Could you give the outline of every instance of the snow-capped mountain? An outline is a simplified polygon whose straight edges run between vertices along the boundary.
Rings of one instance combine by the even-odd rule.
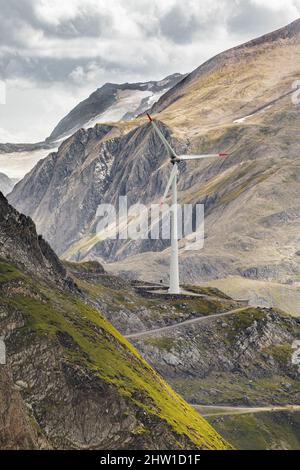
[[[21,179],[33,168],[38,161],[47,156],[51,151],[54,152],[65,139],[71,136],[80,128],[88,129],[98,123],[115,122],[122,120],[127,121],[137,116],[153,106],[162,96],[186,76],[176,73],[158,81],[151,81],[147,82],[118,84],[107,83],[93,93],[85,100],[80,103],[68,114],[59,122],[49,137],[43,142],[28,144],[21,144],[0,143],[0,172],[5,174],[12,178]]]
[[[119,84],[107,83],[93,93],[86,99],[80,103],[65,116],[57,125],[47,140],[52,142],[61,140],[73,134],[80,128],[88,128],[93,126],[98,123],[102,123],[113,122],[121,120],[129,120],[137,116],[153,106],[158,101],[161,96],[182,80],[186,76],[179,73],[175,73],[159,81],[140,82],[131,84],[129,83]]]

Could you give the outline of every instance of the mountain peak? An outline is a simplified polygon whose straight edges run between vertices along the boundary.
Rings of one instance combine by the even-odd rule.
[[[44,278],[54,279],[62,281],[66,277],[66,272],[64,267],[47,242],[42,237],[37,234],[35,225],[31,218],[21,214],[11,206],[0,191],[0,258],[6,260],[10,260],[13,252],[15,261],[24,269],[29,272],[37,274]]]
[[[172,103],[183,96],[188,86],[202,77],[207,76],[217,71],[221,72],[225,77],[226,73],[225,70],[230,67],[235,63],[249,63],[251,57],[255,60],[259,51],[263,52],[265,50],[266,54],[270,54],[270,48],[288,46],[296,43],[300,43],[300,18],[279,29],[256,38],[242,44],[229,49],[213,57],[200,65],[196,69],[186,76],[177,84],[163,95],[151,108],[151,113],[158,113],[162,111]],[[270,68],[270,73],[273,71]]]
[[[160,97],[163,94],[179,82],[185,76],[178,73],[176,73],[158,81],[154,81],[131,83],[123,83],[119,84],[108,82],[96,90],[86,99],[80,103],[67,115],[59,122],[46,142],[55,142],[72,134],[81,127],[87,128],[93,126],[97,123],[110,122],[122,120],[128,120],[135,117],[151,107]]]

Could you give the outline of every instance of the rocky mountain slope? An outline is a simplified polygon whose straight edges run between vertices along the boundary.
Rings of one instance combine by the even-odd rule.
[[[287,284],[268,282],[261,280],[260,281],[243,277],[229,277],[229,278],[206,282],[209,286],[218,288],[233,298],[248,300],[251,305],[267,307],[277,307],[285,312],[298,317],[300,316],[300,282],[299,277],[295,278],[293,283]]]
[[[100,313],[67,275],[64,267],[46,242],[37,235],[33,221],[13,209],[0,193],[0,333],[6,344],[7,356],[6,365],[0,365],[0,448],[126,449],[149,448],[157,449],[196,448],[219,449],[230,447],[199,414],[174,392],[154,371],[137,352]]]
[[[221,54],[196,70],[163,97],[154,108],[162,130],[178,151],[194,153],[227,150],[231,154],[226,160],[184,163],[180,165],[179,198],[180,203],[201,203],[205,205],[205,239],[204,250],[193,252],[185,251],[185,239],[180,244],[180,256],[182,280],[194,283],[204,279],[225,278],[230,275],[276,282],[294,282],[300,270],[299,245],[299,177],[299,107],[292,102],[292,83],[299,78],[300,24],[300,19],[285,28]],[[142,202],[148,204],[159,201],[170,170],[164,149],[148,125],[141,118],[108,126],[97,126],[91,130],[80,130],[61,145],[60,150],[38,164],[24,180],[16,186],[10,197],[11,203],[35,220],[39,229],[60,255],[72,260],[99,259],[114,264],[109,268],[136,278],[157,280],[158,272],[160,278],[167,280],[169,252],[168,243],[159,241],[101,240],[96,236],[97,208],[100,202],[117,202],[119,195],[128,195],[129,203]]]
[[[249,413],[237,415],[213,416],[206,418],[225,436],[230,435],[232,441],[236,446],[246,450],[262,450],[266,449],[275,450],[300,450],[299,434],[300,414],[292,411],[270,412],[262,412],[257,413]]]
[[[66,272],[64,267],[56,255],[45,240],[41,236],[36,233],[35,225],[31,219],[18,212],[12,207],[8,203],[5,197],[0,192],[0,233],[1,249],[0,254],[2,259],[7,260],[12,260],[13,263],[17,264],[20,269],[46,280],[50,279],[61,284],[65,281]]]
[[[0,172],[0,191],[5,195],[11,192],[15,183],[16,182],[12,180],[5,174]]]
[[[95,91],[86,99],[80,103],[63,118],[57,125],[47,140],[48,141],[56,141],[73,134],[80,128],[88,128],[100,122],[110,122],[122,120],[128,120],[134,118],[148,109],[166,92],[184,78],[184,75],[176,73],[158,81],[151,81],[147,82],[118,84],[111,83],[107,83]]]
[[[0,172],[6,174],[10,179],[14,180],[14,183],[21,180],[26,174],[30,172],[35,165],[42,159],[49,155],[49,148],[41,149],[27,150],[16,149],[11,152],[6,152],[0,153]],[[53,148],[53,151],[57,150],[57,148]]]
[[[147,360],[191,403],[198,407],[225,437],[232,436],[235,447],[242,449],[300,448],[299,435],[300,399],[299,376],[299,366],[292,361],[294,341],[300,338],[300,321],[275,309],[255,308],[230,298],[217,289],[206,287],[188,287],[195,296],[168,296],[158,292],[154,285],[126,281],[108,274],[95,262],[80,264],[66,263],[66,268],[83,291],[89,295],[110,320],[138,349]]]
[[[53,147],[53,143],[39,142],[37,143],[0,143],[0,155],[3,154],[8,153],[8,154],[12,153],[21,152],[33,152],[37,150],[44,149],[50,149]]]

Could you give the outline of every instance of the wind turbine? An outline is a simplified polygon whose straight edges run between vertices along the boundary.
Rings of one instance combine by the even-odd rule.
[[[162,205],[172,185],[172,199],[171,222],[171,247],[170,270],[170,283],[168,292],[171,294],[180,294],[179,277],[178,246],[177,217],[177,187],[178,165],[179,161],[191,160],[195,160],[207,158],[224,157],[228,155],[227,153],[223,153],[198,155],[178,155],[171,146],[162,133],[153,119],[150,114],[146,113],[151,124],[154,130],[164,145],[170,158],[170,162],[173,166],[162,200]]]

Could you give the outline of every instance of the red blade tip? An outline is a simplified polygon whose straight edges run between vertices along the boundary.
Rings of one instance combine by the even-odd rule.
[[[153,120],[149,113],[146,113],[147,116],[150,122],[154,121]]]
[[[226,153],[222,152],[223,153],[219,153],[219,157],[225,157],[229,155],[230,154]]]

